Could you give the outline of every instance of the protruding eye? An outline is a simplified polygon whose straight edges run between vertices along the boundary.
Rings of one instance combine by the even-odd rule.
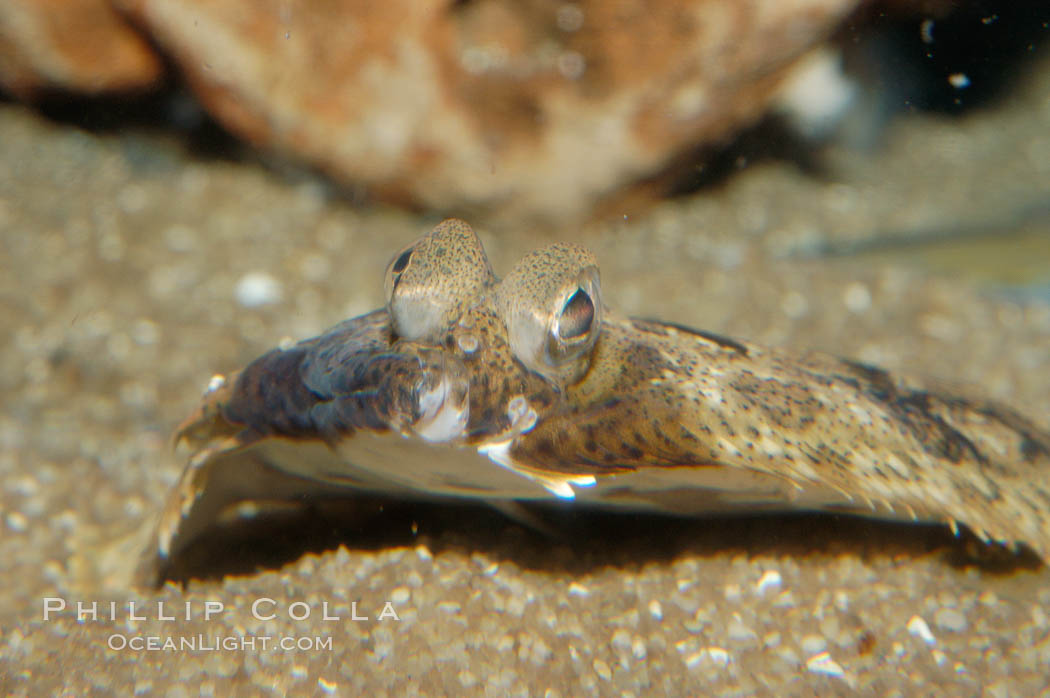
[[[556,244],[526,256],[500,284],[497,294],[497,302],[507,328],[511,350],[526,366],[557,383],[568,384],[579,380],[589,369],[591,352],[600,334],[601,321],[600,282],[595,259],[589,251],[574,245]]]
[[[385,283],[388,287],[387,294],[389,299],[397,290],[402,280],[402,274],[408,266],[414,251],[414,246],[405,250],[390,263],[386,276]]]
[[[564,306],[557,323],[557,335],[566,341],[576,339],[588,333],[592,326],[595,315],[595,307],[590,297],[582,288],[578,288]]]
[[[385,281],[387,307],[395,333],[401,338],[412,340],[437,340],[478,296],[480,292],[494,283],[495,279],[479,239],[469,225],[459,220],[449,219],[398,254],[388,265]]]
[[[407,267],[415,248],[409,248],[396,258],[393,263],[391,268],[394,273],[401,273]]]

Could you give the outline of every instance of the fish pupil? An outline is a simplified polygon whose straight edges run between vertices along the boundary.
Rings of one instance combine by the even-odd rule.
[[[564,339],[576,339],[586,334],[590,331],[594,318],[594,305],[588,294],[582,289],[578,289],[565,304],[559,323],[560,336]]]
[[[397,258],[392,266],[392,271],[395,273],[400,273],[407,267],[413,252],[413,249],[409,249],[404,252]]]

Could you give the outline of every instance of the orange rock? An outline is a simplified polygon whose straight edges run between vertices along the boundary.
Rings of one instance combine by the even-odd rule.
[[[206,108],[229,129],[256,144],[314,164],[345,183],[364,187],[377,198],[449,212],[574,220],[636,183],[653,177],[688,150],[721,139],[762,116],[794,61],[825,38],[860,0],[579,0],[476,0],[461,2],[426,0],[113,0],[176,63]],[[160,72],[159,60],[103,0],[6,0],[0,4],[0,81],[16,94],[29,95],[47,86],[94,92],[153,84]]]
[[[3,0],[0,4],[0,86],[27,100],[45,90],[66,90],[90,94],[143,89],[155,85],[163,74],[162,62],[143,37],[134,31],[106,0]]]
[[[488,210],[563,219],[585,213],[594,202],[639,179],[655,174],[682,150],[723,137],[762,115],[788,65],[831,31],[857,0],[649,0],[563,2],[490,0],[468,2],[337,0],[288,3],[284,0],[227,1],[197,0],[122,0],[127,8],[174,58],[206,106],[224,125],[255,143],[303,158],[348,183],[363,184],[378,197],[445,211]]]

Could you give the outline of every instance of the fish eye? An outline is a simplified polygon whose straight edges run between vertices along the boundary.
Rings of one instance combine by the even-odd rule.
[[[391,266],[392,271],[399,274],[407,267],[412,255],[414,248],[410,247],[410,248],[401,253],[393,262]]]
[[[385,283],[389,287],[388,298],[397,291],[397,289],[402,280],[402,274],[408,266],[414,251],[414,244],[404,251],[393,260],[392,260],[388,266]]]
[[[595,307],[589,295],[581,288],[577,288],[577,290],[565,304],[557,321],[556,328],[556,335],[564,340],[574,340],[584,335],[590,331],[595,315]]]
[[[388,265],[384,283],[388,311],[394,331],[402,339],[436,341],[477,297],[481,291],[496,281],[480,241],[469,225],[460,220],[448,219],[437,226],[429,233],[402,250]]]
[[[508,330],[508,338],[513,354],[528,367],[555,382],[566,384],[579,380],[589,369],[591,352],[599,337],[601,321],[600,284],[596,260],[590,252],[577,245],[556,244],[527,255],[503,281],[497,289],[497,304]]]

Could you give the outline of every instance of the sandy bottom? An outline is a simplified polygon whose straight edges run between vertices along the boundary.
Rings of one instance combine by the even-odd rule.
[[[180,469],[168,439],[213,374],[234,369],[285,338],[301,338],[380,304],[383,269],[390,255],[435,222],[380,208],[352,208],[311,177],[291,181],[251,163],[201,161],[159,137],[132,134],[97,136],[45,122],[18,106],[0,105],[0,267],[0,390],[0,691],[6,695],[111,694],[201,695],[312,693],[340,695],[487,694],[498,695],[661,694],[1034,696],[1046,688],[1050,656],[1050,573],[1030,556],[972,564],[967,545],[942,528],[809,516],[700,521],[555,514],[562,537],[552,541],[480,507],[371,502],[297,512],[217,538],[194,557],[188,586],[128,590],[126,573]],[[1044,184],[1050,180],[1050,102],[1035,88],[999,108],[954,122],[919,116],[892,126],[878,155],[830,151],[831,179],[812,179],[785,165],[756,165],[714,190],[661,205],[647,213],[560,232],[508,225],[480,230],[501,272],[524,252],[555,238],[581,241],[598,252],[609,305],[764,343],[822,349],[964,386],[1011,404],[1046,426],[1050,412],[1050,307],[1041,295],[1049,278]],[[1002,232],[996,244],[962,241],[955,232]],[[97,602],[97,619],[76,620],[76,602]]]

